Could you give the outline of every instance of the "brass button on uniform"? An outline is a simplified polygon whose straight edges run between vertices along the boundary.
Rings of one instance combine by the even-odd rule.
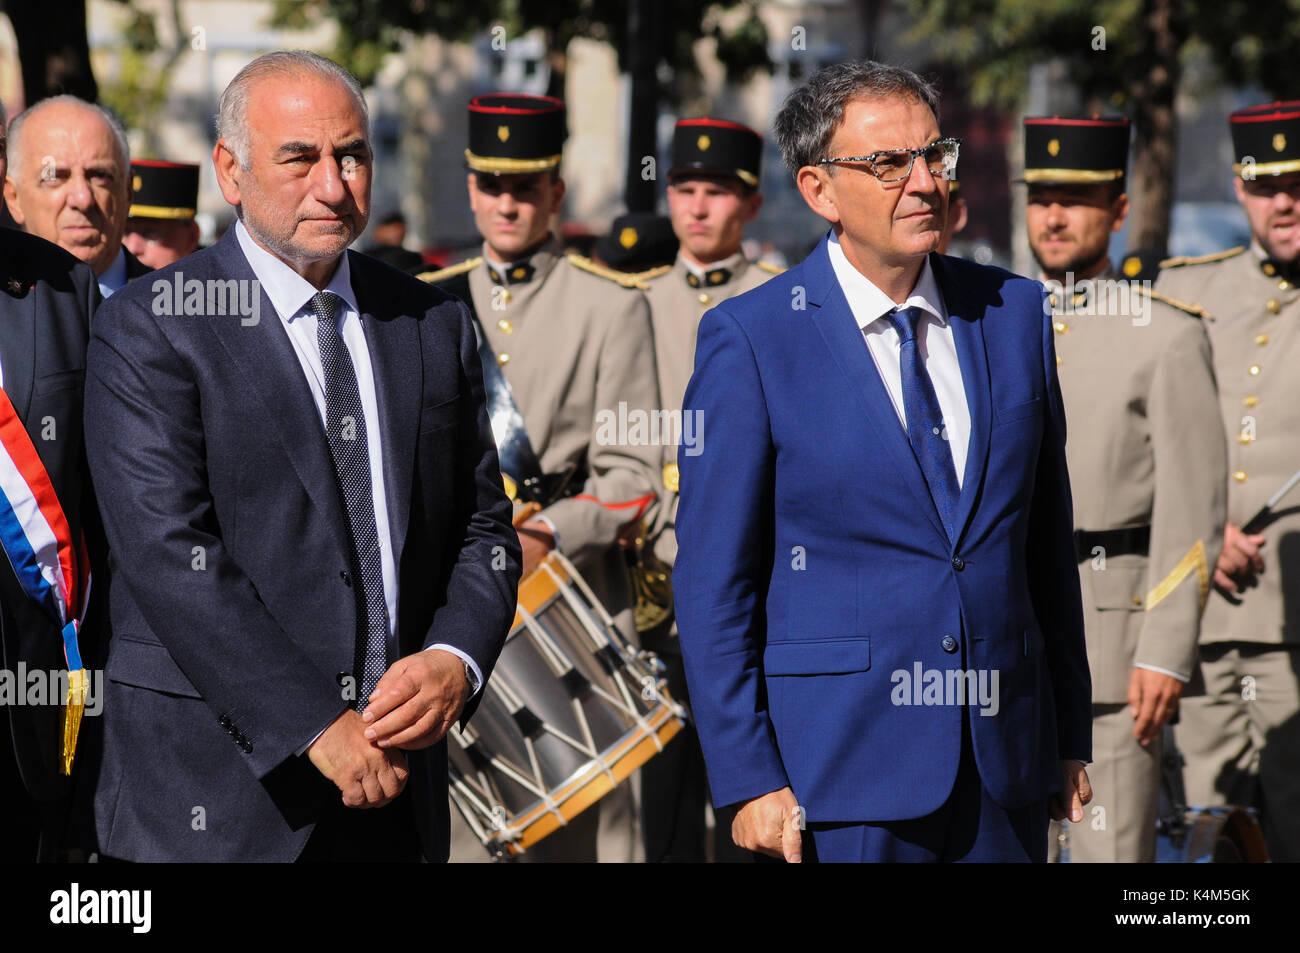
[[[1278,285],[1279,289],[1284,290],[1289,290],[1292,286],[1290,282],[1284,279],[1279,281]]]
[[[503,333],[510,334],[513,330],[513,325],[510,320],[502,318],[498,322],[498,327]]]
[[[498,364],[503,366],[509,363],[510,357],[509,353],[502,353],[497,356]]]
[[[1254,340],[1257,345],[1263,346],[1267,344],[1269,340],[1267,333],[1261,333],[1256,335]]]
[[[1258,376],[1261,370],[1259,365],[1251,365],[1248,370],[1251,376]]]
[[[1246,482],[1247,478],[1247,473],[1243,470],[1236,470],[1233,474],[1234,480],[1240,483]]]
[[[1280,312],[1280,303],[1275,299],[1270,299],[1266,304],[1266,309],[1271,313],[1275,315]]]
[[[1238,440],[1241,444],[1245,445],[1249,444],[1255,440],[1255,436],[1247,432],[1243,432],[1239,434]]]
[[[1062,334],[1067,332],[1069,330],[1069,326],[1064,321],[1056,321],[1053,326],[1055,331]]]
[[[700,293],[698,296],[699,303],[704,304],[708,304],[710,301],[710,296],[705,293]]]
[[[1136,596],[1135,594],[1132,598],[1133,605],[1137,606],[1141,606],[1143,604],[1143,600],[1141,596]]]
[[[1243,400],[1243,405],[1248,408],[1252,408],[1258,405],[1259,401],[1259,397],[1255,395],[1247,395]]]
[[[1270,262],[1264,262],[1261,267],[1261,268],[1265,275],[1274,276],[1277,270],[1275,266]]]

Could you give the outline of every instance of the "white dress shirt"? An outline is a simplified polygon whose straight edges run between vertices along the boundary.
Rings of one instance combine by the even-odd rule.
[[[388,657],[397,658],[396,641],[398,585],[384,479],[381,434],[373,368],[350,276],[349,258],[345,253],[325,291],[335,293],[345,302],[339,329],[354,368],[364,417],[376,527],[380,549],[383,586],[388,616]],[[289,338],[320,414],[323,430],[326,425],[326,404],[325,385],[317,335],[317,317],[310,304],[318,289],[282,261],[256,243],[248,233],[241,220],[235,226],[238,241],[254,273],[271,302]],[[441,643],[429,647],[451,652],[462,659],[470,669],[471,695],[482,685],[482,674],[475,661],[458,648]]]
[[[105,300],[127,283],[127,274],[125,249],[123,246],[111,265],[97,281],[102,296]]]
[[[906,429],[900,361],[900,341],[888,314],[899,307],[917,307],[926,312],[917,326],[917,345],[937,395],[960,489],[962,484],[968,451],[971,423],[954,337],[945,306],[927,256],[914,287],[905,301],[895,302],[849,262],[835,235],[828,238],[828,251],[833,270],[866,343],[902,426]]]

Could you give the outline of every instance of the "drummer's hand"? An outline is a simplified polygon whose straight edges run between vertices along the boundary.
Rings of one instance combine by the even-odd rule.
[[[1064,760],[1060,761],[1063,777],[1063,785],[1060,791],[1051,797],[1049,804],[1049,813],[1053,820],[1068,820],[1074,823],[1082,823],[1084,816],[1083,807],[1092,801],[1093,794],[1084,763],[1079,760]]]
[[[441,649],[428,649],[399,659],[381,677],[362,717],[367,726],[365,736],[382,748],[395,747],[412,750],[436,744],[457,721],[469,695],[469,687],[462,658]]]
[[[555,537],[549,526],[540,520],[528,520],[517,529],[523,553],[523,562],[522,573],[527,576],[555,547]]]
[[[1159,737],[1163,727],[1177,711],[1183,683],[1172,676],[1165,673],[1134,666],[1131,676],[1127,696],[1130,713],[1135,720],[1133,737],[1145,746]]]
[[[1254,585],[1256,575],[1264,570],[1265,564],[1260,551],[1266,541],[1265,534],[1245,534],[1235,525],[1229,522],[1225,526],[1224,544],[1215,568],[1214,582],[1217,587],[1230,595],[1235,595]]]
[[[801,863],[801,827],[803,815],[789,786],[746,801],[732,821],[732,837],[735,844],[745,849],[784,859],[790,863]]]

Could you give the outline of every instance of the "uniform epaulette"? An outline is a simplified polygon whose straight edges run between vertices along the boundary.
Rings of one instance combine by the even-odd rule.
[[[635,288],[641,290],[647,290],[648,286],[639,275],[620,272],[597,263],[575,252],[568,252],[565,257],[571,264],[585,271],[614,282],[626,288]]]
[[[1200,256],[1178,256],[1162,260],[1159,264],[1160,269],[1208,263],[1223,260],[1240,254],[1246,251],[1246,246],[1237,246],[1227,250]]]
[[[421,273],[416,277],[426,282],[435,284],[455,276],[469,271],[476,267],[484,261],[483,257],[479,256],[460,263],[436,270]]]
[[[779,275],[785,272],[787,268],[774,265],[764,261],[760,260],[755,263],[758,268],[773,275]]]
[[[647,282],[670,272],[673,268],[673,264],[665,264],[641,272],[635,273],[634,277],[643,282]]]
[[[1175,299],[1156,291],[1135,283],[1133,287],[1137,292],[1150,298],[1164,303],[1188,314],[1202,319],[1207,318],[1208,314],[1202,306],[1194,303],[1190,303]]]

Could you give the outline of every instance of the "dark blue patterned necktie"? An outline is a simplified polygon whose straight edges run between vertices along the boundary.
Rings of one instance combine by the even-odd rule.
[[[909,307],[891,311],[889,318],[900,339],[900,367],[907,435],[950,539],[954,534],[953,520],[960,492],[953,458],[937,395],[920,353],[917,338],[918,324],[925,312],[920,308]]]
[[[347,515],[353,549],[352,570],[357,608],[357,636],[353,670],[361,685],[352,707],[362,712],[387,666],[387,639],[389,623],[383,584],[381,557],[375,515],[365,419],[354,367],[338,326],[344,303],[340,297],[327,291],[314,295],[311,305],[317,316],[317,335],[325,383],[327,437]]]

